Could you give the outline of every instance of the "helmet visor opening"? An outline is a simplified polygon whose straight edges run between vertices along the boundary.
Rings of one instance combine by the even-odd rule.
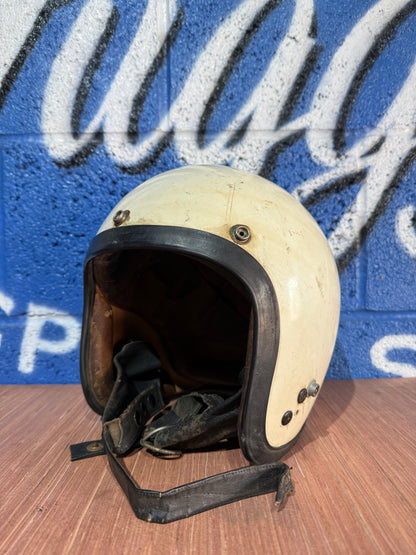
[[[247,353],[251,307],[250,295],[240,281],[228,270],[218,265],[187,254],[147,249],[132,249],[98,255],[92,260],[94,279],[99,294],[110,308],[112,317],[101,321],[111,322],[113,355],[128,341],[141,340],[149,342],[162,362],[162,367],[175,387],[186,390],[198,388],[232,393],[242,382]]]

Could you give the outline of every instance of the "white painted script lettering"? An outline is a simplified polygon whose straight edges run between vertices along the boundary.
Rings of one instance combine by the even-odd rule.
[[[20,372],[28,374],[33,372],[35,363],[36,354],[40,352],[55,354],[62,354],[67,353],[77,348],[79,342],[80,330],[80,325],[77,319],[65,313],[59,313],[47,307],[29,303],[27,321],[23,337],[18,368]],[[64,334],[64,338],[56,340],[48,339],[42,336],[46,324],[50,324],[63,330]]]
[[[346,267],[369,232],[416,155],[416,139],[414,135],[416,120],[416,61],[410,68],[399,91],[378,123],[353,145],[346,148],[345,129],[355,100],[364,81],[371,78],[372,66],[401,25],[416,9],[412,0],[379,0],[356,23],[335,52],[318,85],[304,114],[290,120],[298,96],[293,89],[305,86],[318,47],[315,36],[315,8],[313,0],[296,0],[287,30],[270,59],[262,77],[231,121],[216,133],[209,131],[209,122],[230,78],[253,37],[262,30],[262,24],[281,3],[277,0],[243,0],[220,24],[198,56],[179,94],[151,131],[139,135],[140,115],[152,82],[165,63],[169,51],[180,32],[185,15],[183,6],[176,0],[169,0],[161,6],[157,0],[149,0],[139,21],[133,23],[137,31],[100,105],[86,123],[83,116],[94,74],[118,25],[120,13],[111,0],[87,0],[52,65],[43,98],[41,124],[47,150],[57,162],[66,165],[77,163],[92,152],[98,142],[103,141],[112,160],[124,171],[138,173],[154,163],[168,145],[174,144],[180,163],[224,163],[268,176],[272,176],[281,145],[287,148],[304,136],[312,158],[322,171],[300,183],[281,184],[290,188],[294,196],[308,206],[335,192],[334,183],[361,184],[357,196],[343,214],[339,214],[328,239],[341,269]],[[4,71],[14,75],[23,62],[22,50],[16,55],[19,41],[34,22],[46,21],[58,4],[35,2],[21,20],[23,31],[7,42],[2,53]],[[0,94],[0,107],[11,86],[7,78]],[[27,40],[31,45],[37,36],[32,34]]]
[[[101,106],[83,132],[73,129],[73,115],[83,75],[111,18],[114,8],[110,0],[90,0],[84,7],[53,64],[45,93],[42,115],[42,126],[48,151],[58,161],[69,162],[82,152],[101,130],[109,153],[117,164],[128,171],[137,171],[154,160],[168,143],[174,141],[180,159],[185,163],[227,163],[250,171],[261,172],[270,151],[283,140],[305,133],[312,159],[324,168],[323,172],[295,187],[293,195],[305,203],[312,202],[317,193],[331,194],[331,183],[344,178],[361,182],[361,188],[355,200],[340,219],[328,240],[341,266],[357,251],[367,224],[376,218],[383,196],[393,186],[403,167],[411,163],[416,144],[413,132],[416,121],[416,63],[411,69],[401,89],[376,127],[345,152],[342,129],[358,91],[351,91],[361,71],[366,78],[366,60],[370,53],[377,57],[384,47],[378,45],[379,39],[392,25],[400,25],[400,15],[409,4],[409,0],[380,0],[356,24],[335,53],[312,99],[309,112],[293,120],[280,122],[292,90],[316,44],[311,32],[314,14],[313,0],[297,0],[289,27],[261,80],[231,123],[215,136],[206,136],[207,124],[218,100],[214,92],[224,86],[224,67],[231,67],[236,50],[255,22],[267,17],[273,5],[265,0],[244,0],[221,24],[198,58],[181,92],[157,127],[143,139],[132,126],[134,105],[155,60],[166,44],[180,10],[176,2],[170,2],[164,30],[156,27],[156,0],[150,0],[128,51]]]
[[[416,335],[387,335],[374,344],[370,351],[371,360],[373,365],[384,372],[398,375],[402,377],[416,377]],[[389,353],[394,350],[404,350],[402,349],[413,351],[415,355],[415,364],[411,364],[403,362],[389,360]]]

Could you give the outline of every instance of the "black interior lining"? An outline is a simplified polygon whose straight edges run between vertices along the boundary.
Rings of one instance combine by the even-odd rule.
[[[129,337],[123,337],[121,343],[144,339],[141,321],[158,336],[158,345],[153,342],[153,346],[162,360],[168,358],[169,362],[163,370],[175,374],[172,378],[178,385],[187,389],[198,388],[228,388],[232,391],[241,386],[242,375],[246,362],[248,336],[251,308],[250,297],[244,286],[226,269],[187,255],[160,250],[130,249],[99,255],[93,259],[94,280],[103,296],[113,308],[114,337],[121,337],[116,328],[128,329]],[[124,345],[114,345],[116,351]],[[158,353],[162,345],[164,353]]]

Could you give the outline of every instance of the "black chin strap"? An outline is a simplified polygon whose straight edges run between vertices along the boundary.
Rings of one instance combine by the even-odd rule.
[[[219,395],[193,393],[177,400],[171,411],[146,426],[148,421],[165,407],[160,390],[160,382],[155,376],[160,362],[142,342],[127,344],[115,358],[117,378],[103,416],[102,440],[71,446],[71,461],[106,453],[113,473],[127,497],[137,517],[148,522],[166,523],[185,518],[204,511],[239,500],[276,491],[275,503],[280,509],[287,495],[293,492],[289,468],[286,464],[280,462],[245,467],[186,484],[164,492],[143,489],[139,487],[117,457],[142,444],[151,451],[175,455],[178,449],[189,449],[208,445],[235,434],[239,400],[238,394],[224,401]]]

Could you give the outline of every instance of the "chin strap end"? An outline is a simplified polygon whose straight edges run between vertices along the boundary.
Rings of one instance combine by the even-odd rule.
[[[288,468],[285,464],[286,467],[281,477],[278,488],[276,494],[275,501],[274,503],[279,511],[285,506],[286,502],[288,496],[294,493],[294,487],[291,479],[289,466]]]

